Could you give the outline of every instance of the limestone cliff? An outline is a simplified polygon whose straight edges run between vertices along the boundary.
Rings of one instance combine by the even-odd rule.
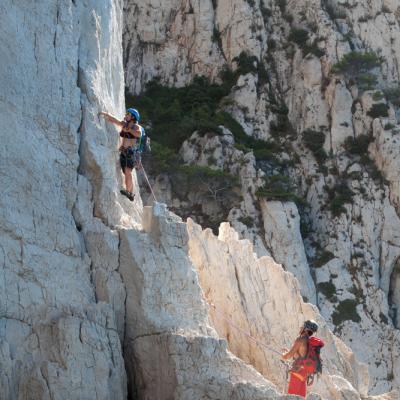
[[[358,362],[349,348],[333,334],[315,306],[303,302],[296,279],[268,256],[257,258],[249,241],[241,241],[228,225],[222,225],[218,238],[191,221],[185,222],[161,205],[143,208],[135,175],[136,195],[134,204],[119,196],[121,177],[117,163],[118,132],[98,118],[98,112],[105,109],[122,117],[124,108],[124,87],[122,49],[123,5],[119,0],[74,0],[66,2],[16,2],[7,0],[0,5],[0,50],[5,55],[0,64],[0,131],[3,145],[0,161],[2,195],[0,201],[1,294],[0,301],[0,399],[41,399],[284,399],[285,377],[276,355],[260,352],[237,331],[222,323],[206,304],[208,300],[214,302],[218,310],[261,341],[276,346],[288,346],[304,318],[316,318],[321,325],[321,334],[326,341],[326,371],[312,398],[365,399],[369,385],[367,367]],[[232,30],[232,41],[257,47],[244,31]],[[295,207],[278,205],[276,212],[271,207],[263,212],[293,214],[296,229],[298,224]],[[304,267],[304,248],[292,252],[301,260],[304,282],[312,283]],[[380,399],[396,399],[395,392]],[[249,155],[248,171],[255,170]],[[288,229],[285,236],[300,238]],[[229,13],[219,16],[222,25]],[[217,269],[222,266],[224,282]],[[277,318],[287,311],[289,318]],[[263,251],[261,238],[258,251]]]
[[[174,177],[164,174],[154,177],[157,196],[172,206],[191,207],[199,222],[215,219],[216,214],[228,219],[243,238],[250,238],[258,255],[271,255],[298,279],[303,297],[315,304],[334,330],[369,368],[373,394],[396,388],[400,385],[399,330],[399,272],[400,242],[398,153],[399,79],[399,1],[385,0],[361,2],[356,0],[294,0],[142,1],[128,0],[126,6],[124,40],[126,82],[129,93],[144,93],[146,83],[157,77],[165,85],[183,87],[192,83],[196,75],[204,75],[213,82],[225,84],[221,72],[232,70],[235,78],[228,94],[218,103],[215,121],[219,128],[210,128],[205,136],[200,130],[184,140],[180,150],[181,159],[188,165],[206,167],[236,176],[240,182],[241,203],[229,205],[223,200],[211,207],[206,207],[198,200],[201,187],[184,195],[173,186]],[[225,111],[241,125],[242,134],[231,120],[219,118]],[[286,196],[296,198],[299,210],[294,203],[278,201]],[[285,180],[291,181],[291,190]]]

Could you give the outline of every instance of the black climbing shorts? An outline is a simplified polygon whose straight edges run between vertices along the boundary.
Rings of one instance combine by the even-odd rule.
[[[120,164],[123,171],[127,166],[127,168],[132,169],[134,168],[139,169],[141,165],[141,156],[139,151],[135,150],[131,147],[130,147],[123,149],[120,154]]]

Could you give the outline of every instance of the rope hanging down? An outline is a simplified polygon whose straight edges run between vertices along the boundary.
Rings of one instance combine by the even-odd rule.
[[[143,165],[144,164],[141,164],[141,168],[143,172],[143,174],[148,185],[150,189],[152,195],[155,201],[157,202],[157,200],[153,190],[146,173],[144,168]]]
[[[233,323],[229,318],[225,316],[225,314],[217,310],[215,304],[211,303],[206,300],[207,304],[214,309],[217,314],[218,314],[232,327],[259,345],[280,356],[282,356],[280,352],[265,344],[260,341],[247,332],[242,329]],[[281,361],[286,364],[283,360],[279,360]]]

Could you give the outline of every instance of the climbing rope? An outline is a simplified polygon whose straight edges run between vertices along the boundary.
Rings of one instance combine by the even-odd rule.
[[[218,310],[214,304],[205,299],[208,306],[214,309],[214,311],[232,327],[260,346],[272,352],[281,356],[281,353],[252,336],[251,334],[242,329],[232,322],[232,320],[223,313]],[[289,371],[291,367],[290,363],[281,359],[279,360],[282,364],[282,366],[285,370],[285,382],[282,388],[282,393],[285,393],[286,389],[287,382],[289,377]]]
[[[278,351],[271,347],[260,341],[244,330],[233,323],[231,319],[229,318],[223,313],[217,310],[216,306],[212,303],[206,300],[207,304],[214,309],[215,312],[221,316],[221,318],[225,320],[228,324],[229,325],[235,329],[240,332],[254,342],[272,352],[281,356],[282,354]],[[282,359],[281,361],[286,364]]]
[[[144,164],[141,164],[141,168],[143,172],[143,174],[148,185],[150,189],[152,195],[155,201],[157,202],[157,200],[153,190],[146,173],[144,168],[143,165]]]

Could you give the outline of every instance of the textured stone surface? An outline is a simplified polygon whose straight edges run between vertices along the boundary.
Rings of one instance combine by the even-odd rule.
[[[130,14],[126,19],[124,48],[129,56],[125,61],[128,88],[134,93],[142,90],[146,82],[157,75],[167,84],[182,85],[190,81],[196,73],[215,79],[224,63],[236,68],[233,58],[243,51],[256,58],[265,69],[268,84],[260,84],[260,73],[254,72],[239,77],[229,97],[229,110],[247,133],[258,138],[271,139],[270,122],[279,118],[275,109],[285,102],[295,134],[289,138],[293,149],[281,159],[297,164],[286,171],[298,185],[298,193],[310,206],[305,219],[310,227],[308,237],[286,252],[276,243],[274,252],[266,242],[263,226],[267,226],[267,237],[281,238],[283,244],[289,237],[298,237],[297,227],[280,225],[277,232],[261,217],[259,200],[254,196],[263,174],[253,160],[244,167],[240,158],[232,159],[230,155],[236,153],[233,143],[215,145],[215,167],[235,172],[241,179],[243,202],[229,213],[229,219],[240,234],[253,242],[258,255],[285,252],[285,258],[276,259],[289,269],[287,259],[305,252],[318,268],[307,273],[307,264],[302,275],[315,276],[317,303],[323,316],[331,321],[331,326],[370,368],[372,393],[376,394],[399,386],[398,359],[399,283],[399,182],[397,125],[398,109],[392,105],[387,116],[373,120],[368,114],[373,105],[385,102],[376,91],[399,84],[399,3],[394,0],[367,2],[345,1],[289,0],[285,9],[272,1],[245,2],[240,0],[218,1],[214,10],[206,1],[202,9],[183,0],[165,3],[165,13],[144,3],[132,0],[128,3],[130,12],[138,7],[142,16],[147,11],[154,22],[149,29],[163,32],[157,45],[140,33],[148,25],[148,19]],[[344,75],[332,72],[332,66],[351,50],[360,51],[375,51],[381,58],[381,65],[371,71],[378,79],[366,92]],[[312,129],[325,134],[324,148],[329,157],[321,166],[303,143],[302,131]],[[204,165],[211,142],[197,137],[195,144],[185,143],[181,151],[185,162]],[[373,140],[363,158],[348,152],[344,145],[348,137],[359,139],[372,134]],[[336,216],[331,212],[334,188],[345,183],[353,193]],[[300,48],[289,37],[292,28],[306,29],[309,37],[306,47]],[[189,55],[182,43],[195,42],[201,38],[201,46],[192,46]],[[367,158],[373,160],[388,182],[383,182]],[[349,315],[338,318],[346,304],[352,304]],[[201,16],[203,29],[189,30]],[[242,224],[243,220],[252,221],[254,228]],[[212,41],[212,31],[216,33],[217,40]],[[175,197],[167,188],[171,201]],[[391,123],[395,128],[384,128]],[[317,54],[316,47],[324,53]]]
[[[166,210],[164,205],[156,204],[154,209],[145,206],[143,224],[144,232],[133,230],[121,231],[121,261],[120,270],[127,289],[126,312],[125,351],[128,376],[137,387],[131,387],[131,391],[137,393],[139,399],[166,399],[237,398],[260,399],[264,397],[274,399],[281,398],[273,384],[266,380],[252,368],[247,366],[227,351],[225,341],[219,340],[216,333],[209,323],[206,304],[203,297],[197,274],[189,258],[187,226],[178,217]]]
[[[261,206],[262,218],[264,222],[265,237],[266,243],[272,254],[275,261],[283,264],[286,270],[291,272],[297,279],[300,285],[301,291],[304,299],[316,305],[316,292],[314,282],[311,276],[302,239],[300,232],[300,219],[296,205],[290,202],[284,203],[276,201],[261,201]]]
[[[2,399],[102,399],[126,397],[126,377],[117,326],[122,327],[121,314],[115,318],[112,307],[120,308],[120,301],[107,299],[93,285],[92,263],[101,268],[90,234],[85,238],[84,225],[97,224],[92,230],[104,233],[104,241],[115,248],[115,239],[107,228],[93,218],[94,212],[105,221],[119,222],[125,213],[116,201],[116,182],[117,170],[112,146],[117,144],[115,132],[114,141],[102,131],[96,115],[101,96],[102,107],[123,108],[123,82],[121,48],[121,6],[119,2],[105,1],[101,5],[96,1],[18,3],[6,1],[0,5],[0,21],[1,53],[5,55],[0,67],[1,96],[0,131],[2,142],[0,162],[0,184],[3,189],[0,204],[1,291],[0,306],[0,375]],[[82,157],[89,157],[89,147],[95,149],[100,168],[91,159],[84,160],[91,170],[91,184],[77,176],[87,172]],[[116,52],[115,57],[109,58],[108,52]],[[112,205],[114,212],[104,213]],[[105,179],[106,170],[111,179]],[[93,197],[95,202],[85,201]]]
[[[238,234],[227,224],[222,225],[219,238],[190,221],[186,224],[157,202],[154,207],[144,207],[143,231],[125,230],[121,232],[121,258],[120,271],[126,286],[127,296],[125,350],[128,375],[135,384],[130,390],[141,399],[199,399],[203,398],[268,399],[288,398],[278,393],[286,387],[286,377],[278,356],[256,345],[226,323],[226,316],[243,330],[250,332],[258,339],[278,349],[289,345],[304,318],[316,318],[321,324],[321,335],[327,344],[324,354],[326,372],[314,390],[325,398],[360,399],[360,394],[365,394],[368,387],[368,372],[366,366],[357,362],[349,348],[331,333],[314,306],[302,302],[296,279],[269,257],[257,258],[249,241],[238,241]],[[213,301],[220,315],[212,311],[205,301]],[[288,318],[279,318],[283,308]],[[225,340],[218,339],[218,335],[228,340],[229,352]]]

